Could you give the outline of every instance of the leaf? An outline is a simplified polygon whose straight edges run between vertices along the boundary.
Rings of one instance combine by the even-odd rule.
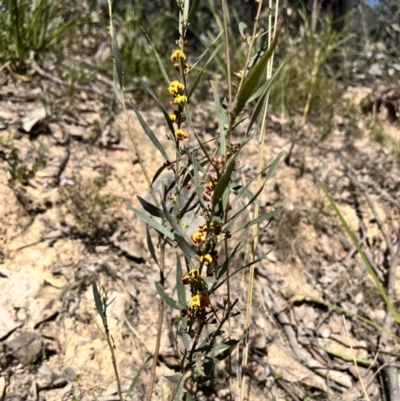
[[[236,107],[234,111],[234,119],[240,114],[244,106],[253,93],[266,66],[274,51],[278,41],[279,33],[279,29],[277,29],[273,40],[267,50],[260,58],[254,67],[250,70],[245,78],[242,86],[237,96],[237,100]]]
[[[231,178],[231,176],[237,162],[237,155],[235,155],[230,162],[224,174],[219,178],[217,183],[215,187],[212,201],[213,209],[218,204],[219,200],[222,196],[226,189],[229,185]]]
[[[174,309],[180,310],[180,308],[177,304],[175,300],[168,296],[158,282],[155,282],[155,285],[158,293],[164,302],[169,306]]]
[[[137,383],[141,373],[143,369],[147,363],[153,356],[150,356],[141,367],[136,375],[133,379],[126,393],[125,397],[125,401],[127,400],[130,394],[133,390],[135,387]]]
[[[154,205],[150,203],[144,199],[139,196],[137,196],[138,199],[144,210],[151,214],[151,215],[156,217],[163,218],[165,217],[163,211],[162,211]]]
[[[172,216],[169,212],[166,205],[164,201],[162,201],[163,212],[164,212],[165,217],[175,231],[176,232],[183,236],[186,236],[186,234],[184,230],[182,228],[176,221],[176,216]]]
[[[239,343],[247,336],[247,332],[240,336],[238,340],[232,340],[230,341],[234,341],[234,345],[232,345],[227,348],[223,351],[212,358],[210,358],[211,360],[212,368],[217,364],[223,360],[228,357],[232,350],[234,350]]]
[[[96,284],[94,280],[92,283],[92,287],[95,303],[96,309],[101,318],[104,319],[105,316],[104,313],[103,303],[102,302],[101,297]]]
[[[181,400],[182,396],[182,393],[185,381],[185,377],[183,376],[182,376],[177,386],[174,398],[173,397],[173,401],[177,401]]]
[[[241,209],[232,217],[229,220],[222,228],[222,230],[226,230],[240,215],[242,212],[256,200],[258,196],[262,191],[266,182],[271,176],[278,164],[280,160],[283,155],[282,151],[275,159],[272,164],[268,167],[268,172],[260,188],[259,189],[253,196],[245,206]]]
[[[182,309],[186,308],[186,290],[184,285],[182,282],[182,278],[183,274],[181,262],[178,253],[176,253],[176,257],[177,261],[176,262],[177,266],[176,273],[176,281],[178,300],[179,305]]]
[[[159,151],[166,161],[167,159],[168,161],[168,157],[164,149],[156,136],[142,117],[139,111],[134,104],[130,98],[130,103],[132,108],[136,114],[137,118],[140,123],[146,134],[154,145]]]
[[[181,373],[177,373],[179,374],[171,375],[163,375],[166,379],[172,382],[177,382],[181,379],[182,375]]]
[[[245,37],[245,30],[247,27],[247,25],[243,22],[239,22],[238,27],[239,27],[239,31],[242,37]]]
[[[381,296],[396,322],[400,325],[400,317],[397,312],[393,304],[389,298],[382,284],[376,274],[368,259],[360,245],[354,234],[351,230],[336,204],[332,198],[323,184],[320,181],[318,184],[324,193],[344,228],[360,255],[366,268],[374,283]]]
[[[126,204],[128,208],[132,211],[140,218],[155,229],[160,233],[165,235],[169,239],[173,240],[174,238],[173,234],[164,226],[158,222],[153,219],[153,218],[134,208],[130,205]]]
[[[236,197],[233,199],[232,204],[232,205],[242,196],[247,197],[245,198],[251,199],[255,196],[254,195],[248,188],[249,183],[244,186],[238,184],[233,186],[232,189],[236,191],[237,193]],[[254,203],[255,203],[260,206],[261,206],[261,203],[256,199],[255,198]]]
[[[268,220],[275,216],[283,210],[283,207],[280,207],[268,213],[266,213],[252,220],[245,225],[244,228],[247,228],[255,224],[258,224],[266,220]]]
[[[149,37],[143,28],[141,28],[143,32],[150,44],[156,56],[159,66],[161,72],[163,76],[166,82],[168,86],[170,82],[170,80],[164,66],[161,58],[160,57],[153,44]]]
[[[187,351],[190,351],[191,345],[191,339],[189,335],[190,334],[184,333],[182,335],[182,339],[184,346]]]
[[[196,77],[193,83],[187,96],[189,100],[197,87],[205,70],[207,66],[213,59],[218,52],[222,45],[222,43],[217,46],[217,47],[213,52],[209,58]],[[192,67],[193,69],[199,60],[197,60],[195,64]],[[210,46],[204,53],[204,54],[208,51],[211,46],[210,44]],[[222,33],[222,32],[218,35],[217,39]],[[200,58],[198,59],[201,59],[201,55]]]
[[[189,24],[191,20],[195,14],[197,9],[200,2],[200,0],[194,0],[194,2],[190,10],[188,17],[188,22]]]
[[[252,265],[254,265],[264,258],[266,256],[272,251],[272,250],[273,249],[269,250],[253,261],[250,262],[242,266],[227,277],[222,280],[218,281],[218,283],[210,289],[209,293],[211,294],[214,292],[228,280],[229,280],[235,275],[244,269]],[[221,278],[222,274],[220,274]]]
[[[171,132],[174,133],[174,128],[168,113],[162,104],[153,91],[148,85],[147,83],[140,79],[141,84],[143,85],[146,90],[153,98],[159,106],[164,115],[166,121],[168,125]]]
[[[184,400],[187,401],[196,401],[194,397],[192,397],[189,393],[185,392],[184,395]]]
[[[202,190],[200,182],[199,169],[201,168],[198,164],[196,157],[194,153],[194,150],[190,151],[190,150],[186,148],[186,153],[193,164],[193,180],[196,192],[197,197],[204,209],[205,207],[205,203],[202,197]]]
[[[147,239],[147,246],[152,257],[158,266],[159,265],[155,251],[155,250],[150,233],[149,227],[150,226],[146,225]]]
[[[183,238],[178,234],[175,233],[174,237],[179,247],[184,253],[187,256],[194,259],[199,260],[199,258],[198,256],[193,250],[184,238]]]

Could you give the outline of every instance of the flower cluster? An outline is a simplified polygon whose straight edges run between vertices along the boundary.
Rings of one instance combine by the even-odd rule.
[[[211,308],[211,303],[205,280],[201,276],[197,269],[191,269],[188,273],[184,274],[182,278],[182,283],[185,285],[190,285],[191,289],[190,306],[192,312],[200,311],[204,315],[206,308]],[[209,254],[210,259],[212,260],[212,258]]]
[[[178,106],[177,110],[173,111],[169,115],[171,122],[177,124],[178,128],[174,131],[175,137],[172,134],[171,138],[173,138],[178,142],[187,139],[189,136],[185,131],[181,129],[181,125],[185,122],[185,118],[183,115],[183,109],[188,100],[185,94],[185,85],[181,82],[177,80],[171,81],[168,87],[168,91],[174,98],[169,102],[173,106]],[[173,52],[171,56],[171,61],[178,61],[181,63],[186,60],[186,56],[183,51],[178,49]],[[177,64],[178,66],[181,64]]]

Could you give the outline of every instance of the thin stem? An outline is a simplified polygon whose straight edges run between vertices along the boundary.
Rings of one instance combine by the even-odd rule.
[[[247,334],[244,341],[242,366],[241,389],[240,400],[243,401],[245,396],[245,387],[247,368],[249,345],[249,334],[252,311],[252,302],[254,283],[254,274],[255,266],[253,263],[250,267],[245,321],[244,330]],[[261,188],[262,182],[262,178],[261,174],[264,164],[264,147],[269,98],[269,91],[268,93],[265,102],[262,119],[262,123],[259,140],[258,174],[257,183],[257,191]],[[253,226],[253,239],[251,244],[252,256],[252,260],[254,261],[257,255],[258,235],[258,223]],[[269,25],[268,40],[271,44],[272,33],[276,28],[272,23],[272,16],[270,12],[269,19]],[[268,62],[266,80],[270,79],[272,75],[273,54]],[[259,215],[259,207],[256,203],[253,217],[256,219]],[[278,5],[279,1],[277,0],[275,10],[275,22],[277,21],[278,9]],[[272,0],[269,0],[269,7],[272,11]]]
[[[152,364],[150,377],[148,391],[146,401],[150,401],[152,396],[154,385],[159,353],[160,347],[163,318],[164,306],[164,302],[160,297],[159,306],[157,328],[157,335],[155,348],[153,356],[153,360]],[[160,247],[160,284],[161,288],[164,288],[164,277],[165,257],[165,253],[166,241],[162,240]]]

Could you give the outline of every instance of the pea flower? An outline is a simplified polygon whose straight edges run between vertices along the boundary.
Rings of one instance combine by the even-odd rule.
[[[205,265],[207,266],[212,263],[213,259],[211,255],[209,254],[205,254],[207,255],[204,255],[200,257],[200,261]]]
[[[184,95],[179,95],[179,94],[171,101],[171,105],[182,105],[186,103],[187,101],[187,97]]]
[[[171,57],[171,61],[177,61],[178,59],[183,60],[187,59],[186,58],[186,56],[184,52],[180,50],[176,50],[172,53]]]
[[[175,80],[171,82],[168,88],[168,91],[174,96],[175,96],[182,92],[185,88],[185,86],[180,82],[176,80]]]
[[[204,242],[205,238],[205,236],[200,232],[196,232],[196,233],[190,236],[191,240],[197,244]]]
[[[183,140],[188,138],[189,136],[185,131],[181,129],[177,129],[175,132],[175,135],[178,140]]]

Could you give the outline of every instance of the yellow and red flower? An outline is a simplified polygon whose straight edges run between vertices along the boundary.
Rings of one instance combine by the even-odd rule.
[[[181,50],[178,49],[173,52],[171,56],[171,61],[177,61],[178,59],[183,60],[187,59],[185,53]]]
[[[181,129],[177,129],[175,132],[175,135],[178,140],[183,140],[188,138],[189,136],[185,131]]]
[[[212,256],[209,254],[205,254],[207,255],[202,255],[200,258],[201,263],[202,263],[207,266],[211,264],[213,260]]]
[[[185,95],[181,95],[179,94],[169,103],[172,105],[182,105],[186,103],[187,101],[187,97]]]
[[[182,83],[177,80],[175,80],[171,82],[168,88],[168,91],[174,96],[175,96],[182,92],[185,88],[185,87]]]
[[[200,244],[205,241],[205,237],[201,232],[197,232],[190,236],[190,237],[192,241],[199,245]]]

